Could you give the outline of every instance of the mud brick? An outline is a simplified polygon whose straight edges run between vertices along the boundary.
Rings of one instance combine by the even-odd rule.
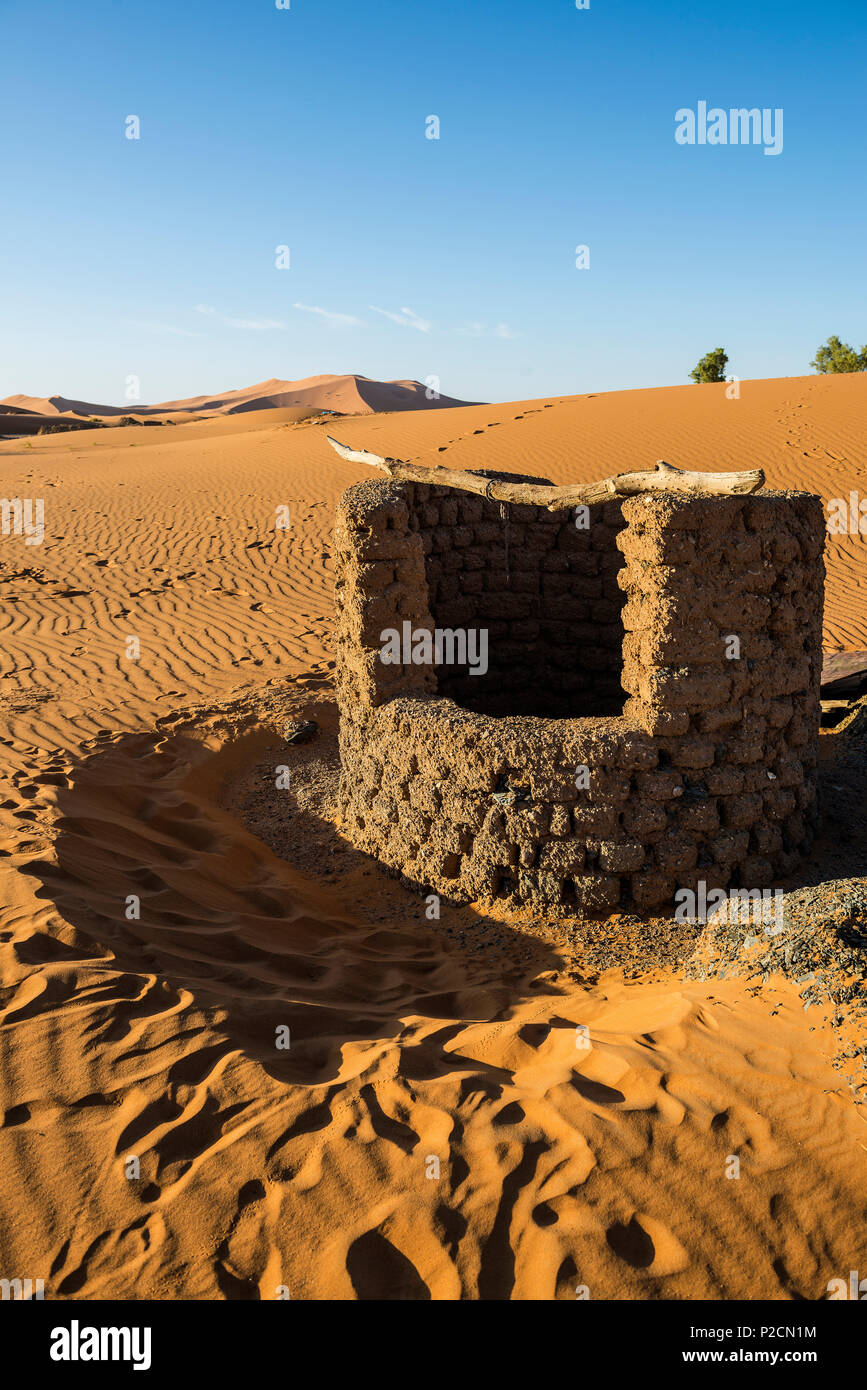
[[[568,876],[583,869],[586,855],[586,847],[582,840],[574,838],[552,840],[543,845],[539,853],[538,863],[540,871],[548,872],[562,876]]]
[[[763,745],[760,738],[736,738],[725,741],[724,750],[724,757],[726,761],[735,764],[749,764],[758,762],[763,757]]]
[[[697,673],[689,668],[663,668],[650,671],[641,685],[639,693],[646,704],[670,710],[687,709],[693,712],[709,709],[715,709],[727,703],[731,689],[731,681],[728,677],[715,673]]]
[[[645,862],[645,850],[643,844],[637,840],[603,841],[596,843],[599,867],[606,872],[620,874],[637,872]]]
[[[617,620],[622,605],[608,598],[600,598],[591,602],[590,609],[592,620],[597,623],[611,625]],[[618,625],[614,634],[619,642],[621,635],[621,630]]]
[[[698,738],[684,738],[675,740],[666,740],[663,746],[669,754],[672,763],[675,767],[688,770],[708,768],[713,766],[715,758],[715,746],[706,740]]]
[[[653,852],[657,865],[669,875],[679,876],[696,865],[698,857],[698,847],[693,837],[671,831],[656,842],[653,848]]]
[[[551,544],[551,538],[549,530],[534,524],[527,527],[522,543],[524,550],[535,555],[534,564],[538,567],[538,556],[547,552]]]
[[[713,891],[726,888],[731,878],[732,871],[728,865],[711,863],[701,865],[687,871],[678,877],[678,891],[688,890],[699,898],[702,893],[709,894]],[[708,909],[709,916],[713,906],[712,903]]]
[[[704,781],[710,795],[726,797],[743,792],[745,775],[743,768],[726,765],[708,768],[704,776]]]
[[[749,831],[740,829],[736,830],[730,829],[715,837],[709,843],[709,849],[715,861],[720,864],[727,865],[734,865],[744,860],[748,854],[749,844]]]
[[[464,495],[459,498],[458,505],[459,520],[462,524],[480,522],[483,514],[484,504],[482,498],[469,495]]]
[[[614,547],[616,538],[619,533],[617,529],[594,520],[591,515],[591,525],[588,533],[589,537],[591,550],[609,553]]]
[[[639,774],[637,781],[638,792],[643,799],[662,802],[678,798],[683,794],[683,779],[681,774],[674,769],[657,769],[652,772]]]
[[[437,589],[437,598],[439,603],[442,604],[458,598],[462,590],[462,584],[457,574],[451,574],[441,579],[438,584]]]
[[[745,766],[740,769],[743,779],[742,791],[746,793],[757,792],[763,794],[771,786],[776,784],[776,776],[763,765],[754,765],[752,766]]]
[[[639,802],[628,804],[622,814],[623,827],[630,836],[640,840],[646,844],[656,841],[665,831],[668,825],[668,818],[663,808],[658,803]]]
[[[570,557],[561,550],[556,551],[549,551],[542,559],[541,567],[543,572],[548,573],[557,572],[565,574],[569,572],[570,568]]]
[[[508,810],[505,814],[504,832],[507,840],[520,844],[540,840],[547,830],[549,816],[545,807],[533,807]],[[568,813],[565,814],[568,822]]]
[[[646,704],[640,699],[631,696],[624,704],[624,717],[632,720],[651,735],[672,737],[686,734],[691,726],[690,714],[686,711],[673,712]]]
[[[774,875],[773,865],[765,856],[751,855],[743,860],[739,867],[739,875],[742,887],[761,888],[772,882]]]
[[[801,748],[809,742],[812,732],[806,720],[799,714],[791,720],[786,730],[786,741],[791,749]]]
[[[586,873],[574,879],[574,891],[578,907],[585,911],[600,911],[619,905],[621,891],[619,878],[611,876],[592,873]]]
[[[397,569],[400,578],[405,582],[411,569],[415,573],[415,557],[407,557],[396,562],[390,561],[381,561],[359,565],[355,578],[357,592],[372,595],[383,591],[391,586],[395,579]],[[424,567],[422,563],[421,568],[423,576]]]
[[[795,810],[797,804],[794,793],[788,789],[775,787],[764,792],[764,814],[772,820],[783,820]]]
[[[500,868],[484,858],[471,858],[465,862],[462,878],[462,882],[466,887],[471,898],[493,897],[500,874]]]
[[[533,611],[539,611],[542,602],[538,597],[539,592],[538,575],[533,573],[511,571],[509,581],[509,591],[518,594],[526,594],[535,596],[536,600]]]
[[[618,807],[613,805],[593,805],[584,804],[575,807],[572,813],[572,820],[577,836],[601,836],[615,833],[618,827]]]
[[[740,723],[743,713],[742,705],[738,703],[730,703],[711,710],[706,710],[699,714],[696,722],[700,732],[706,734],[713,734]]]
[[[711,664],[723,671],[722,663],[725,658],[725,645],[714,623],[696,618],[694,629],[665,627],[660,623],[642,627],[640,655],[642,664],[648,669],[688,665],[693,667]]]
[[[752,854],[770,859],[782,849],[782,833],[780,827],[776,825],[755,825],[750,832],[750,850]]]
[[[486,597],[485,604],[487,615],[492,619],[502,618],[507,620],[527,618],[531,616],[531,604],[528,596],[505,593],[491,594]]]
[[[802,763],[798,760],[793,758],[785,758],[776,763],[774,769],[778,785],[783,788],[798,788],[804,781],[804,771]]]
[[[450,528],[441,526],[431,530],[430,534],[432,542],[432,549],[435,554],[454,554],[451,542]]]
[[[562,596],[573,596],[572,575],[565,573],[542,573],[541,578],[541,591],[546,598],[554,598],[558,599]]]
[[[749,828],[760,820],[763,814],[763,797],[757,793],[730,796],[722,799],[720,803],[723,821],[727,827],[732,829]]]
[[[587,549],[582,551],[571,551],[569,558],[569,576],[577,575],[587,577],[593,577],[601,575],[603,570],[604,553]]]
[[[629,775],[614,769],[591,767],[589,777],[588,798],[591,803],[623,803],[630,794],[631,784]]]
[[[671,900],[675,886],[674,879],[661,871],[651,868],[646,868],[631,878],[632,895],[637,907],[641,910],[659,906]]]
[[[619,669],[622,655],[622,630],[618,622],[604,622],[600,620],[596,622],[598,644],[609,649],[615,648],[617,653],[617,663]]]
[[[471,573],[479,573],[484,576],[488,566],[487,556],[475,550],[470,549],[460,552],[453,552],[456,556],[459,568],[455,571],[464,579]]]
[[[463,525],[458,525],[452,528],[451,533],[452,543],[455,548],[460,549],[466,548],[472,546],[474,541],[474,531],[471,526]]]
[[[448,602],[442,606],[438,614],[437,627],[443,630],[461,629],[473,623],[476,616],[478,605],[466,597],[448,600]]]
[[[577,798],[577,792],[574,775],[565,774],[561,776],[554,776],[549,772],[531,769],[529,773],[531,792],[533,801],[557,803],[574,803]]]
[[[564,879],[558,874],[540,870],[536,876],[539,894],[546,903],[559,904],[565,900],[566,893]]]
[[[624,564],[620,554],[613,552],[600,552],[599,555],[599,571],[607,578],[613,578],[624,568]]]
[[[476,862],[484,861],[500,868],[506,868],[517,861],[517,851],[515,847],[486,832],[483,832],[475,837],[471,859]]]
[[[513,640],[524,642],[531,642],[538,638],[540,631],[540,623],[535,620],[529,619],[527,620],[520,620],[512,623],[510,634]]]
[[[704,834],[711,834],[720,828],[719,814],[716,801],[711,798],[706,798],[695,800],[684,798],[678,806],[677,815],[678,825],[682,830]]]
[[[534,582],[538,589],[538,556],[527,550],[522,542],[516,537],[510,537],[508,556],[504,555],[504,563],[507,559],[510,578],[520,573],[531,573],[534,577]]]
[[[752,500],[746,506],[744,512],[744,523],[751,531],[764,532],[778,525],[778,520],[772,508],[768,508],[764,504],[766,498]]]
[[[696,562],[697,554],[695,538],[681,532],[639,532],[624,528],[617,536],[615,544],[629,562],[651,566],[664,566],[691,565]]]

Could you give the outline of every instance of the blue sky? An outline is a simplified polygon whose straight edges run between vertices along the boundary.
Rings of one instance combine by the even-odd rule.
[[[867,5],[860,0],[593,1],[582,11],[570,0],[367,0],[295,0],[283,11],[270,0],[0,3],[5,62],[0,87],[4,205],[0,226],[0,397],[19,391],[122,404],[127,376],[138,376],[144,403],[269,379],[355,371],[375,378],[438,377],[444,394],[494,400],[682,383],[703,352],[722,344],[741,378],[804,374],[818,344],[834,332],[860,347],[867,339],[865,282]],[[719,107],[783,108],[785,145],[777,157],[756,146],[680,146],[674,141],[675,111],[704,101]],[[590,246],[590,269],[574,267],[578,244]],[[275,247],[290,246],[290,268],[275,268]],[[141,119],[140,140],[124,137],[129,115]],[[440,118],[440,140],[424,138],[429,115]]]

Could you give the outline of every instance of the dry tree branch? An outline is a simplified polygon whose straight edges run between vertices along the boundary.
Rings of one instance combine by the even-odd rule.
[[[715,473],[680,470],[661,460],[657,461],[655,469],[621,474],[592,483],[559,487],[491,480],[469,472],[437,467],[433,468],[379,456],[366,450],[354,450],[328,435],[328,442],[345,461],[364,464],[380,469],[393,479],[466,490],[486,497],[490,500],[537,505],[554,511],[647,492],[672,489],[698,496],[748,494],[758,491],[764,484],[765,478],[763,470]]]

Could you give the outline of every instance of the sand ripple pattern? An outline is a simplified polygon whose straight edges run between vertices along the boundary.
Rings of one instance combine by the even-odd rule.
[[[0,1252],[1,1274],[44,1279],[49,1298],[227,1298],[445,1299],[620,1298],[823,1298],[828,1280],[865,1266],[866,1129],[825,1062],[795,992],[756,996],[742,983],[580,986],[556,964],[518,985],[479,965],[472,979],[445,943],[407,916],[377,923],[279,858],[215,799],[223,764],[239,754],[231,702],[327,675],[332,575],[329,528],[337,495],[365,474],[334,459],[318,425],[253,413],[189,425],[105,430],[0,443],[0,494],[46,499],[46,537],[41,547],[0,536],[0,872]],[[466,467],[498,467],[578,481],[653,462],[714,469],[765,466],[773,486],[811,486],[826,499],[866,487],[862,431],[866,381],[856,377],[743,383],[736,401],[712,386],[351,418],[340,429],[361,448]],[[826,645],[867,648],[862,537],[829,542]],[[173,717],[197,705],[214,712],[192,739],[168,733]],[[277,507],[290,507],[291,529],[275,528]],[[278,1028],[290,1029],[290,1050],[275,1047]],[[126,916],[131,894],[141,901],[140,919]],[[734,1155],[742,1176],[725,1176]]]
[[[361,924],[328,889],[307,881],[208,799],[216,754],[188,739],[139,736],[105,741],[75,766],[58,757],[44,776],[19,780],[1,814],[31,837],[13,851],[19,889],[2,919],[0,1021],[3,1086],[0,1162],[17,1202],[0,1213],[3,1262],[45,1278],[51,1298],[168,1297],[271,1299],[286,1287],[295,1298],[486,1299],[591,1298],[818,1298],[829,1280],[867,1253],[863,1241],[863,1124],[838,1095],[807,1042],[806,1022],[785,1008],[771,1036],[764,1007],[734,994],[741,985],[580,988],[550,972],[518,992],[491,982],[484,1003],[434,937],[412,924]],[[129,893],[141,898],[140,920],[124,917]],[[292,1030],[289,1051],[274,1047],[280,1027]],[[139,1179],[124,1176],[130,1156],[140,1159]],[[740,1179],[725,1176],[732,1154],[741,1161]]]

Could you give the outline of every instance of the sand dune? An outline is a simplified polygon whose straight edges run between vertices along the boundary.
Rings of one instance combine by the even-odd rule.
[[[685,979],[690,935],[613,920],[597,928],[596,946],[559,924],[446,906],[440,923],[425,921],[423,904],[345,845],[332,820],[336,719],[330,686],[331,526],[336,496],[365,473],[330,452],[322,423],[258,404],[286,382],[184,404],[195,419],[164,430],[118,428],[0,443],[0,494],[45,499],[45,542],[0,536],[0,737],[5,775],[0,804],[0,1244],[5,1272],[46,1280],[47,1298],[270,1298],[405,1299],[666,1298],[823,1299],[828,1280],[865,1266],[866,1128],[834,1057],[834,1020],[803,1005],[792,983]],[[388,414],[340,422],[348,442],[385,454],[582,481],[655,461],[704,469],[764,467],[772,485],[810,487],[828,499],[864,485],[864,378],[805,378],[742,383],[739,401],[710,386]],[[829,537],[826,647],[867,649],[863,537]],[[308,746],[286,743],[286,722],[315,717],[321,732]],[[275,789],[276,767],[291,767],[291,791]],[[731,1154],[741,1159],[741,1178],[726,1176]],[[274,525],[288,505],[291,527]]]
[[[92,428],[92,422],[69,415],[56,415],[48,418],[43,414],[29,413],[23,410],[12,410],[8,407],[0,411],[0,438],[35,435],[47,432],[64,432]]]
[[[122,406],[110,406],[70,399],[63,396],[39,397],[15,394],[0,402],[0,408],[50,416],[69,414],[105,418],[130,415],[138,417],[228,414],[272,408],[297,407],[351,414],[368,414],[376,412],[457,407],[468,404],[445,395],[429,398],[425,386],[410,380],[381,382],[357,375],[321,375],[293,382],[273,379],[240,389],[232,389],[214,396],[200,396],[147,405],[129,402]]]

